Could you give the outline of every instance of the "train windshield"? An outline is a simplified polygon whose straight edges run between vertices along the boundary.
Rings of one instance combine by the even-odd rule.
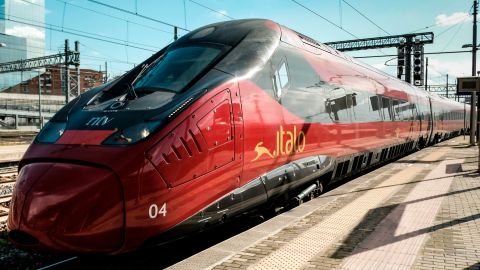
[[[148,92],[155,91],[165,91],[177,93],[180,92],[201,73],[210,64],[221,54],[222,50],[216,47],[204,46],[189,46],[179,48],[168,52],[154,61],[134,83],[133,88],[135,92],[140,93],[144,91]]]

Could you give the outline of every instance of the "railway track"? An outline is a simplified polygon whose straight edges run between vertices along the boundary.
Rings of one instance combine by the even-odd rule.
[[[17,172],[17,166],[10,166],[6,167],[1,167],[0,170],[0,178],[3,178],[5,175],[13,174],[16,174]],[[1,179],[0,180],[1,182]]]
[[[13,191],[14,186],[17,178],[17,169],[18,161],[14,161],[10,162],[2,163],[0,165],[0,223],[5,222],[8,216],[10,203]]]
[[[5,222],[8,216],[10,203],[13,191],[13,188],[16,180],[12,180],[8,181],[4,181],[0,183],[0,222]]]
[[[36,131],[27,131],[5,130],[0,130],[0,139],[1,143],[6,145],[19,144],[27,143],[28,145],[34,139],[37,133]]]
[[[37,269],[37,270],[41,270],[54,269],[65,268],[68,264],[73,262],[79,259],[77,258],[79,257],[74,256],[76,257],[72,257],[65,259],[62,260],[42,267]]]

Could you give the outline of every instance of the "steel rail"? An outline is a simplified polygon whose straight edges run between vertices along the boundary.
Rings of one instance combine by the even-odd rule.
[[[51,269],[70,262],[78,259],[78,256],[74,256],[74,257],[69,258],[46,266],[41,267],[36,270],[42,270]]]

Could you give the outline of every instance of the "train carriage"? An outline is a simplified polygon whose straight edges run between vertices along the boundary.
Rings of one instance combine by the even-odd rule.
[[[373,68],[299,33],[268,20],[237,20],[209,25],[193,31],[166,47],[120,78],[82,94],[57,113],[39,134],[22,159],[8,219],[9,236],[13,243],[25,249],[81,253],[121,253],[136,249],[154,236],[167,240],[200,230],[246,212],[320,192],[323,186],[370,167],[466,130],[463,119],[470,107],[432,95]]]

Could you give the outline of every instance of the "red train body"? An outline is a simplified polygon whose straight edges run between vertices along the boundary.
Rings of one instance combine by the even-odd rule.
[[[64,107],[42,130],[23,157],[8,220],[9,238],[18,246],[26,249],[75,253],[121,253],[135,249],[153,237],[168,239],[203,228],[244,212],[278,201],[317,180],[325,185],[413,150],[465,131],[464,114],[470,110],[462,104],[432,95],[374,69],[305,36],[273,22],[264,20],[240,20],[206,26],[188,34],[153,56],[118,80],[87,92]]]

